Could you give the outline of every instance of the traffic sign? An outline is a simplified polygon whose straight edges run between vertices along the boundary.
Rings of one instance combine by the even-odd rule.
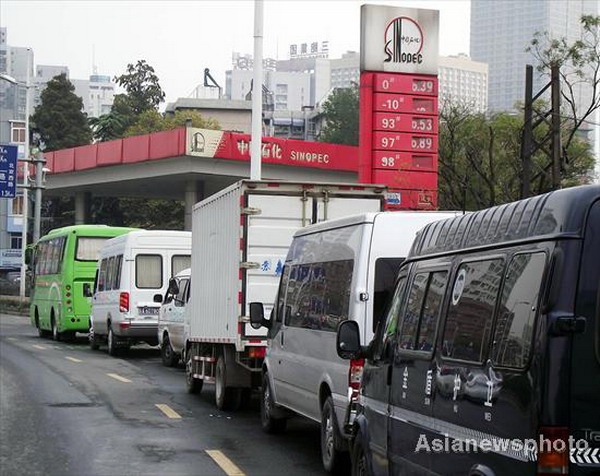
[[[17,169],[17,151],[18,147],[15,145],[4,145],[0,144],[0,198],[14,198],[16,195]]]

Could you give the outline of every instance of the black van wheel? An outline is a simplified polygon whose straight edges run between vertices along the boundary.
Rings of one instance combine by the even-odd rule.
[[[263,430],[267,433],[274,434],[279,433],[284,431],[287,425],[287,418],[275,418],[273,415],[275,404],[273,400],[269,382],[268,374],[266,371],[263,375],[261,394],[260,407],[261,425]]]
[[[342,473],[342,466],[347,466],[348,454],[340,450],[343,445],[340,434],[337,427],[337,419],[334,408],[332,397],[328,396],[323,406],[321,424],[321,452],[323,465],[325,470],[331,473]]]
[[[351,462],[352,460],[352,470],[351,472],[352,476],[371,476],[372,474],[364,445],[363,438],[359,431],[355,438],[354,443],[352,449]]]
[[[165,335],[161,347],[161,356],[163,365],[168,367],[172,367],[176,365],[179,359],[178,355],[174,351],[170,343],[168,335]]]
[[[224,356],[220,356],[218,359],[216,368],[215,389],[215,397],[216,405],[219,410],[228,411],[226,410],[234,411],[239,408],[241,401],[241,389],[239,388],[227,386],[226,375],[226,369]]]
[[[197,379],[193,377],[193,362],[191,352],[188,350],[186,354],[185,376],[187,392],[191,394],[196,394],[201,392],[203,385],[203,380]]]

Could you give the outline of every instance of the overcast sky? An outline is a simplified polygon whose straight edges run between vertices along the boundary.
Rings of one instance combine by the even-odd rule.
[[[34,48],[35,64],[64,65],[69,67],[71,79],[86,79],[92,72],[92,64],[97,65],[98,73],[113,76],[123,73],[127,64],[144,58],[155,68],[168,102],[188,96],[201,81],[204,68],[210,68],[218,82],[224,87],[224,71],[231,68],[231,52],[253,53],[253,1],[191,1],[83,1],[55,1],[1,0],[0,5],[0,25],[7,28],[8,44],[12,46],[26,46]],[[470,4],[469,0],[373,1],[283,1],[267,0],[265,4],[264,39],[265,56],[288,59],[290,43],[330,40],[330,58],[338,57],[347,50],[358,50],[360,38],[359,23],[360,4],[369,3],[436,9],[440,10],[440,54],[446,55],[469,51],[469,26]]]

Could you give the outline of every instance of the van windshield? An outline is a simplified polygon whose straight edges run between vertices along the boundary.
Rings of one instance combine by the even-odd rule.
[[[380,258],[376,260],[375,269],[374,295],[373,308],[373,323],[372,321],[373,332],[376,331],[377,325],[387,307],[388,302],[394,292],[396,277],[401,265],[404,261],[404,258]]]
[[[77,239],[76,254],[76,260],[81,261],[97,261],[100,250],[104,244],[110,237],[80,237]]]

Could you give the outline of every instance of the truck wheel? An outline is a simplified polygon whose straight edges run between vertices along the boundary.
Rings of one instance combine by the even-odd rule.
[[[170,343],[168,335],[165,335],[162,342],[161,351],[161,356],[163,365],[168,367],[172,367],[176,365],[179,359],[177,355],[174,351]]]
[[[114,357],[118,355],[120,349],[117,347],[118,343],[118,339],[114,334],[111,326],[109,326],[107,338],[107,350],[109,355]]]
[[[216,405],[219,410],[228,411],[226,410],[234,411],[239,408],[241,401],[241,389],[234,387],[227,387],[225,359],[222,355],[218,359],[216,368],[215,397]]]
[[[185,370],[186,388],[188,393],[192,394],[196,394],[201,392],[203,385],[203,380],[200,380],[193,377],[193,367],[192,354],[189,349],[186,353],[186,361]]]
[[[263,373],[260,407],[261,425],[263,430],[267,433],[274,434],[284,431],[287,425],[287,418],[274,418],[273,411],[275,404],[273,400],[269,382],[268,373]]]
[[[321,452],[324,469],[328,472],[338,474],[344,474],[343,467],[347,466],[348,454],[340,450],[345,444],[341,441],[341,436],[337,427],[337,419],[334,408],[332,397],[328,396],[323,406],[321,424]]]

